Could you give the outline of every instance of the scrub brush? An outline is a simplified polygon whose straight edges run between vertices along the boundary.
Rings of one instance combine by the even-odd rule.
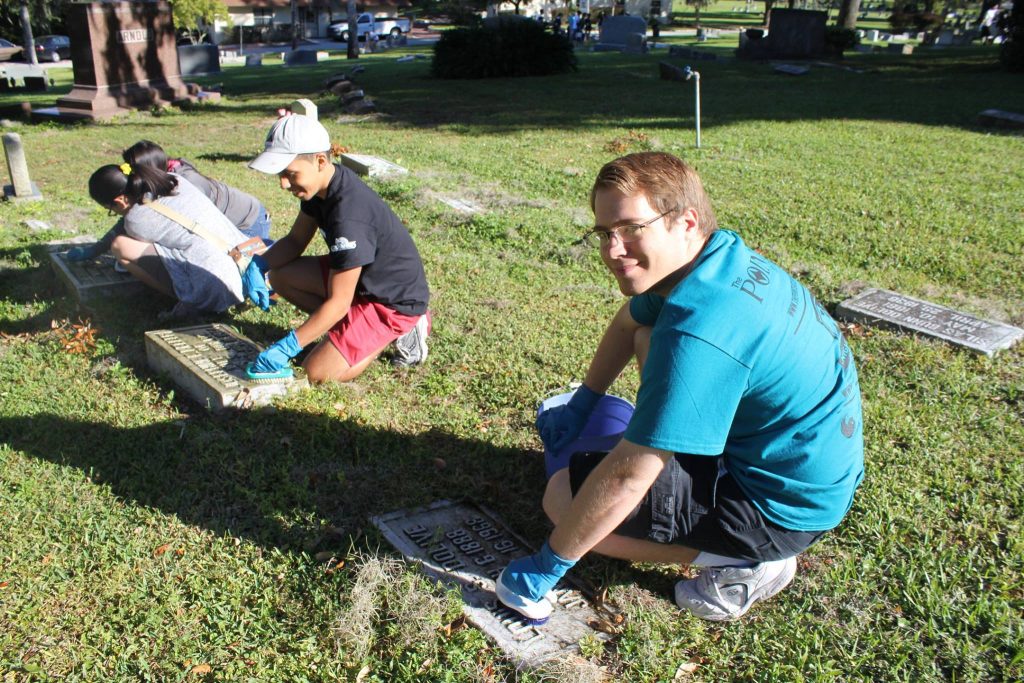
[[[248,380],[257,383],[269,383],[293,378],[294,374],[293,370],[289,364],[280,369],[270,372],[257,372],[253,370],[254,363],[251,362],[246,365],[245,375]]]

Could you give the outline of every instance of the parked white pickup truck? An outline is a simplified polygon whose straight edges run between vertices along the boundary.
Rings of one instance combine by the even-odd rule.
[[[371,32],[381,38],[391,36],[396,39],[410,30],[410,20],[391,17],[375,17],[369,13],[358,14],[356,35],[358,40],[365,40],[366,35]],[[348,42],[349,27],[347,19],[329,24],[328,31],[333,39],[343,42]]]

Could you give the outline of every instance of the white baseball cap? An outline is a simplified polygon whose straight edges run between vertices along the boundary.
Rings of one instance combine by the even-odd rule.
[[[330,150],[331,144],[328,132],[317,120],[300,114],[289,114],[278,120],[271,128],[266,138],[264,151],[249,164],[250,168],[264,173],[276,175],[286,168],[299,154],[326,152]]]

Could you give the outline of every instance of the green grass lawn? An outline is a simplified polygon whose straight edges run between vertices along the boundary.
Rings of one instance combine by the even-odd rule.
[[[532,79],[448,82],[429,79],[427,60],[396,64],[395,54],[365,58],[360,83],[384,113],[366,118],[344,118],[321,82],[348,65],[341,59],[306,68],[231,68],[201,81],[224,84],[225,100],[189,111],[143,112],[97,125],[16,125],[45,202],[0,205],[0,673],[5,681],[450,681],[541,680],[541,673],[519,672],[473,628],[459,627],[457,599],[400,565],[367,517],[444,498],[479,499],[538,546],[549,529],[540,512],[544,468],[531,417],[538,399],[582,376],[606,321],[623,301],[596,256],[571,244],[590,222],[586,195],[599,166],[625,150],[662,149],[684,156],[701,171],[722,224],[801,278],[829,309],[863,285],[886,287],[1019,325],[1024,324],[1024,137],[974,125],[977,112],[992,107],[1024,112],[1022,80],[998,70],[992,49],[946,50],[904,56],[854,55],[845,62],[863,72],[816,67],[799,79],[774,73],[768,63],[702,62],[703,148],[694,150],[692,85],[658,81],[659,54],[583,54],[575,74]],[[1024,678],[1024,347],[988,359],[909,335],[852,327],[847,332],[859,366],[865,404],[866,478],[846,522],[802,557],[795,584],[736,624],[716,625],[678,614],[669,596],[678,571],[588,557],[574,570],[623,607],[628,617],[611,644],[583,643],[582,657],[547,679],[648,681],[793,680],[1009,681]],[[111,219],[87,197],[86,178],[138,139],[147,138],[266,202],[280,237],[297,209],[293,198],[244,164],[259,151],[276,108],[298,97],[312,97],[336,143],[407,166],[410,176],[373,185],[405,220],[425,259],[435,315],[430,361],[409,372],[376,363],[354,384],[317,388],[266,409],[212,416],[146,369],[142,335],[170,303],[153,296],[78,309],[52,273],[42,245],[46,240],[105,232]],[[261,343],[277,340],[301,315],[285,304],[268,313],[246,308],[219,318]],[[64,321],[91,321],[99,341],[87,355],[64,350]],[[470,199],[489,208],[476,218],[454,215],[435,199],[439,193]],[[613,390],[630,397],[638,382],[630,371]],[[23,220],[47,220],[55,229],[33,233]]]

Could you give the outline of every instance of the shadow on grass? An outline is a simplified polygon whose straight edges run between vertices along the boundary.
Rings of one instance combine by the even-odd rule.
[[[96,483],[105,484],[117,497],[179,517],[182,521],[214,532],[247,538],[255,543],[296,552],[343,548],[367,535],[375,546],[380,540],[368,520],[370,516],[443,499],[473,498],[501,512],[508,524],[536,541],[547,532],[539,506],[545,480],[539,455],[462,438],[435,429],[416,435],[407,435],[305,412],[279,410],[233,412],[220,415],[199,413],[186,419],[125,429],[49,413],[0,417],[0,441],[39,459],[74,468]],[[308,519],[327,519],[332,529],[310,528]]]

